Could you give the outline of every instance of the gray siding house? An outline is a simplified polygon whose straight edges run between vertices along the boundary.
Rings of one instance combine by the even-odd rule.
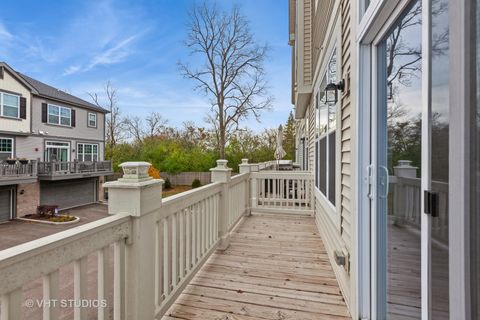
[[[0,222],[12,219],[16,217],[35,212],[40,204],[58,205],[60,210],[95,202],[101,199],[100,187],[104,176],[112,172],[111,162],[104,160],[105,130],[105,117],[107,110],[15,71],[5,63],[0,62]]]

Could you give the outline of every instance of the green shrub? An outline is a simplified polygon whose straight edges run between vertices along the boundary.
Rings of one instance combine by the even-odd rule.
[[[48,220],[51,222],[69,222],[74,220],[77,218],[74,216],[65,215],[62,215],[58,216],[50,217]]]
[[[171,189],[172,185],[171,186],[171,181],[168,179],[170,178],[166,178],[164,184],[164,189]]]
[[[201,183],[199,179],[194,179],[192,182],[192,186],[191,184],[192,189],[197,188],[201,186]]]

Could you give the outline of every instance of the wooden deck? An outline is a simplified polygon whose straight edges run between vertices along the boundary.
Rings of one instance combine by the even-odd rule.
[[[301,216],[281,215],[254,215],[247,218],[233,233],[229,248],[225,251],[218,251],[213,254],[167,313],[163,319],[206,320],[242,320],[265,319],[275,320],[292,319],[298,320],[337,319],[350,319],[349,314],[313,218]]]
[[[388,227],[388,286],[387,290],[388,294],[388,319],[398,320],[417,319],[421,319],[421,246],[419,230],[415,230],[410,227],[398,227],[390,223]],[[449,319],[448,312],[448,249],[434,242],[432,244],[433,251],[432,258],[433,265],[432,282],[433,305],[432,308],[432,318],[436,320]]]

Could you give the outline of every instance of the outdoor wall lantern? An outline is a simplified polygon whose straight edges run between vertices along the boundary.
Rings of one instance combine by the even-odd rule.
[[[325,103],[328,104],[333,104],[337,103],[338,99],[338,90],[342,91],[343,92],[345,86],[344,84],[344,80],[342,80],[337,83],[336,84],[332,82],[327,85],[325,89]]]

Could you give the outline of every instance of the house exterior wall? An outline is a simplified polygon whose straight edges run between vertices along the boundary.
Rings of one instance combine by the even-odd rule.
[[[70,162],[77,158],[76,157],[77,143],[90,143],[99,145],[99,161],[104,160],[104,145],[105,145],[103,141],[83,139],[81,138],[71,139],[59,136],[53,136],[49,135],[45,136],[39,135],[33,135],[31,136],[19,136],[15,137],[14,141],[15,147],[15,157],[21,158],[25,158],[35,160],[45,161],[45,147],[46,141],[59,141],[66,142],[70,143]]]
[[[31,96],[30,89],[20,82],[11,74],[9,70],[4,69],[3,76],[3,80],[0,76],[0,91],[16,94],[26,98],[26,119],[13,119],[0,116],[0,134],[6,132],[11,133],[15,133],[26,134],[30,133],[31,107]]]
[[[74,106],[69,104],[47,99],[42,97],[33,96],[32,111],[32,129],[36,135],[40,131],[48,132],[47,136],[69,138],[75,138],[80,137],[83,139],[94,141],[104,141],[104,114],[96,111],[91,111],[87,109]],[[42,123],[42,103],[52,104],[67,107],[75,110],[76,116],[76,127],[68,127],[50,124],[46,123]],[[97,115],[97,128],[87,127],[87,117],[89,112],[96,113]]]
[[[325,70],[326,66],[334,47],[337,53],[337,80],[344,79],[346,87],[343,93],[339,92],[339,100],[337,104],[336,129],[336,161],[334,169],[336,173],[336,201],[334,206],[317,190],[315,190],[315,213],[317,225],[324,241],[329,256],[343,294],[353,316],[356,307],[355,268],[355,217],[353,181],[354,175],[352,160],[354,159],[354,118],[354,92],[350,85],[350,81],[354,76],[356,66],[354,45],[355,41],[352,29],[352,19],[355,6],[351,0],[334,1],[330,0],[320,1],[312,0],[312,38],[310,38],[313,58],[310,65],[297,66],[305,75],[305,68],[310,68],[312,75],[311,96],[305,111],[297,127],[297,134],[306,137],[308,149],[308,167],[315,175],[315,143],[317,126],[316,121],[315,95],[319,89]],[[334,251],[340,251],[350,258],[346,267],[336,265],[334,255]],[[303,29],[303,41],[307,41],[307,35]],[[297,32],[295,39],[299,41],[301,34]],[[297,140],[297,148],[300,148],[300,139]],[[295,77],[299,77],[298,70]],[[298,56],[293,58],[299,61]]]

